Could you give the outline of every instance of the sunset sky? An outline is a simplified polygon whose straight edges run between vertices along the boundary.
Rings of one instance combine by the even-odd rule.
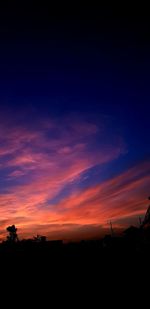
[[[149,90],[150,74],[150,62],[149,58],[150,46],[147,36],[147,20],[139,22],[138,16],[134,18],[124,16],[114,17],[111,10],[98,12],[89,10],[82,11],[78,16],[74,11],[70,16],[51,11],[38,7],[28,12],[27,8],[13,12],[11,8],[4,8],[0,24],[0,180],[0,239],[6,237],[6,227],[13,224],[17,225],[19,237],[32,237],[38,234],[46,235],[51,239],[82,239],[102,235],[109,227],[108,222],[111,220],[116,231],[132,224],[138,224],[138,218],[143,216],[148,205],[147,199],[150,194],[150,94]]]

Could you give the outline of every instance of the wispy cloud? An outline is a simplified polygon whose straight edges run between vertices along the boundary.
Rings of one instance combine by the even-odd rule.
[[[0,188],[1,192],[0,197],[0,214],[1,218],[5,223],[1,227],[1,232],[5,224],[12,223],[17,224],[20,229],[25,229],[32,234],[35,229],[39,227],[41,232],[48,234],[52,231],[52,223],[62,227],[63,224],[80,225],[89,225],[94,226],[98,224],[105,226],[107,220],[111,218],[115,220],[140,213],[145,210],[144,201],[147,191],[147,183],[149,183],[149,178],[148,174],[149,166],[147,162],[135,167],[124,173],[100,184],[83,189],[76,187],[73,192],[64,193],[65,188],[75,183],[77,179],[81,179],[82,184],[82,174],[87,172],[95,166],[106,164],[118,159],[122,155],[126,154],[127,149],[122,137],[110,131],[108,136],[108,129],[103,121],[95,124],[84,119],[73,118],[67,116],[61,124],[60,119],[50,119],[40,123],[34,127],[30,126],[26,127],[22,125],[10,126],[1,125],[0,130],[0,168],[3,179],[4,186]],[[61,192],[61,198],[56,203],[54,201]]]

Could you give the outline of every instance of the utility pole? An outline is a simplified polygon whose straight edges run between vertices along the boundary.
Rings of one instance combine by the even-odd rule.
[[[109,225],[110,223],[111,236],[113,237],[114,236],[113,225],[112,227],[112,222],[110,220]]]

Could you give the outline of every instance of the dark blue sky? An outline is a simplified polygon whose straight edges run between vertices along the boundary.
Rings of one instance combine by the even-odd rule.
[[[128,122],[132,129],[140,127],[142,139],[146,132],[149,110],[149,96],[150,67],[149,54],[150,50],[149,33],[149,18],[142,19],[136,12],[128,14],[121,12],[117,16],[112,8],[95,10],[89,7],[80,10],[73,8],[68,15],[64,10],[53,8],[49,9],[45,6],[24,5],[19,7],[7,6],[1,12],[1,26],[0,36],[1,40],[0,59],[0,94],[1,104],[13,105],[15,109],[18,105],[34,104],[39,107],[39,113],[41,113],[41,107],[49,107],[53,113],[64,113],[69,110],[92,111],[114,115],[123,124]]]

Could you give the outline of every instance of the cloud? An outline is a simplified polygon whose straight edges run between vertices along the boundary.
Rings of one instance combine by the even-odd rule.
[[[134,185],[140,187],[143,183],[138,182],[139,173],[136,178],[136,170],[131,175],[125,174],[119,178],[110,180],[110,181],[83,191],[77,189],[72,193],[68,193],[66,198],[63,192],[78,179],[82,179],[83,173],[87,172],[95,166],[109,163],[127,153],[126,146],[122,138],[117,134],[112,133],[110,130],[108,139],[108,129],[102,119],[101,123],[93,123],[86,119],[82,119],[78,117],[67,116],[62,119],[48,119],[35,124],[30,123],[26,126],[20,123],[8,125],[9,121],[3,121],[0,126],[0,168],[3,179],[3,187],[0,186],[0,215],[2,219],[10,224],[17,224],[20,229],[28,229],[32,235],[32,228],[40,226],[45,232],[45,227],[50,228],[52,222],[58,225],[69,224],[89,225],[102,224],[110,217],[119,215],[119,211],[124,211],[119,209],[119,194],[123,196],[125,188],[128,184],[128,190],[134,189]],[[112,212],[110,202],[108,196],[113,198],[114,202],[118,199],[117,206],[112,201]],[[61,197],[59,202],[53,202],[60,193]],[[130,184],[127,180],[130,175]],[[126,179],[127,183],[122,179]]]
[[[63,212],[63,220],[70,220],[84,224],[97,224],[99,223],[105,225],[107,220],[111,219],[116,221],[128,217],[144,214],[147,206],[146,202],[146,198],[149,194],[150,176],[150,162],[146,162],[133,168],[116,177],[101,184],[83,191],[77,194],[74,194],[57,205],[59,212]]]
[[[132,168],[118,176],[103,183],[72,194],[63,199],[58,204],[47,204],[47,190],[49,187],[47,183],[43,183],[43,187],[37,189],[37,192],[34,191],[35,187],[30,188],[26,187],[20,188],[20,190],[13,193],[5,194],[0,196],[0,206],[1,216],[7,224],[16,223],[20,230],[22,235],[31,235],[39,231],[47,235],[51,238],[60,236],[62,230],[62,235],[66,235],[69,231],[69,225],[73,225],[69,233],[73,234],[73,227],[76,225],[80,226],[80,229],[84,231],[86,225],[90,226],[91,236],[94,226],[102,226],[103,228],[107,228],[107,222],[111,219],[117,228],[125,226],[131,221],[132,217],[138,221],[138,216],[145,213],[147,205],[146,198],[147,198],[150,182],[150,164],[146,162]],[[67,232],[65,234],[63,224],[68,226]]]

